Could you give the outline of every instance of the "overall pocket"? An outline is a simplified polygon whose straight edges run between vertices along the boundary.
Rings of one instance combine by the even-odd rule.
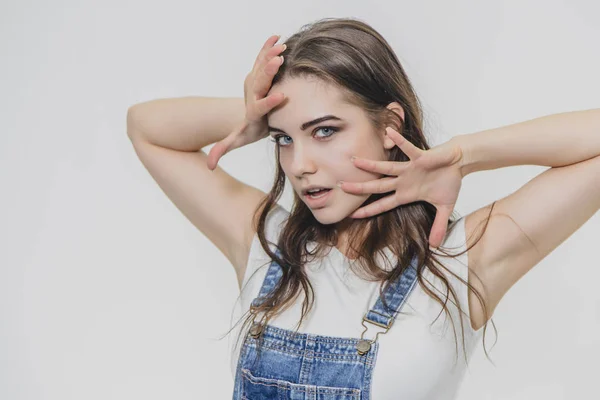
[[[298,384],[283,380],[258,377],[254,376],[248,369],[241,368],[242,382],[242,400],[270,400],[272,399],[285,400],[360,400],[362,390],[354,388],[333,387]]]

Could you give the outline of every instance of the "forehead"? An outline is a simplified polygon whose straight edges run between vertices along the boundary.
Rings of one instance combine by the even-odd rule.
[[[306,78],[297,78],[288,78],[272,86],[269,93],[282,92],[286,97],[283,103],[267,113],[268,123],[276,126],[288,124],[298,125],[306,121],[317,118],[326,114],[333,114],[340,117],[347,116],[351,113],[356,111],[356,107],[343,101],[343,94],[341,90],[333,85],[314,77]]]

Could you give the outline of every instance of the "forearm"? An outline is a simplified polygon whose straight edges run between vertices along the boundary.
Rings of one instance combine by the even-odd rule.
[[[456,136],[452,138],[461,148],[463,152],[463,162],[461,169],[463,177],[473,172],[518,165],[536,165],[554,167],[558,167],[577,163],[600,155],[600,109],[585,110],[561,113],[541,117],[519,123],[488,130]]]
[[[129,137],[139,136],[144,140],[156,145],[182,151],[197,151],[224,138],[232,132],[235,127],[242,123],[245,116],[245,103],[243,98],[224,98],[191,96],[189,97],[158,99],[137,104],[129,108],[127,116],[127,131]]]

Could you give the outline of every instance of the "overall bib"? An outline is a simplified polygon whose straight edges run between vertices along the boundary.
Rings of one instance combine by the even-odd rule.
[[[384,306],[380,296],[362,319],[363,331],[360,338],[336,337],[297,332],[255,322],[256,314],[254,315],[253,324],[245,336],[238,360],[234,383],[233,400],[370,400],[372,376],[379,348],[378,335],[387,333],[417,281],[416,258],[414,258],[409,268],[405,269],[399,278],[384,289],[383,294],[387,304],[395,312],[389,313]],[[252,302],[252,306],[260,305],[262,300],[275,286],[282,275],[281,266],[272,260],[257,297]],[[363,339],[364,333],[368,330],[365,321],[386,329],[382,332],[378,332],[373,340]],[[257,359],[257,344],[261,341],[260,357]]]

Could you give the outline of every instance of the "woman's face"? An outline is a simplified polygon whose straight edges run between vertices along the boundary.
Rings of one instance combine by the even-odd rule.
[[[338,223],[346,218],[362,205],[371,194],[356,195],[345,192],[337,186],[337,181],[362,182],[377,179],[384,175],[366,171],[354,166],[350,156],[354,156],[375,160],[387,160],[388,151],[396,144],[382,132],[374,132],[366,114],[358,107],[342,102],[340,90],[315,78],[291,78],[273,85],[270,92],[283,92],[287,99],[267,115],[270,135],[279,147],[281,166],[296,193],[312,212],[315,218],[322,224]],[[304,189],[313,185],[332,189],[323,198],[311,200],[303,193]],[[317,123],[308,125],[308,122],[328,116],[332,117]],[[403,116],[401,107],[398,112]]]

